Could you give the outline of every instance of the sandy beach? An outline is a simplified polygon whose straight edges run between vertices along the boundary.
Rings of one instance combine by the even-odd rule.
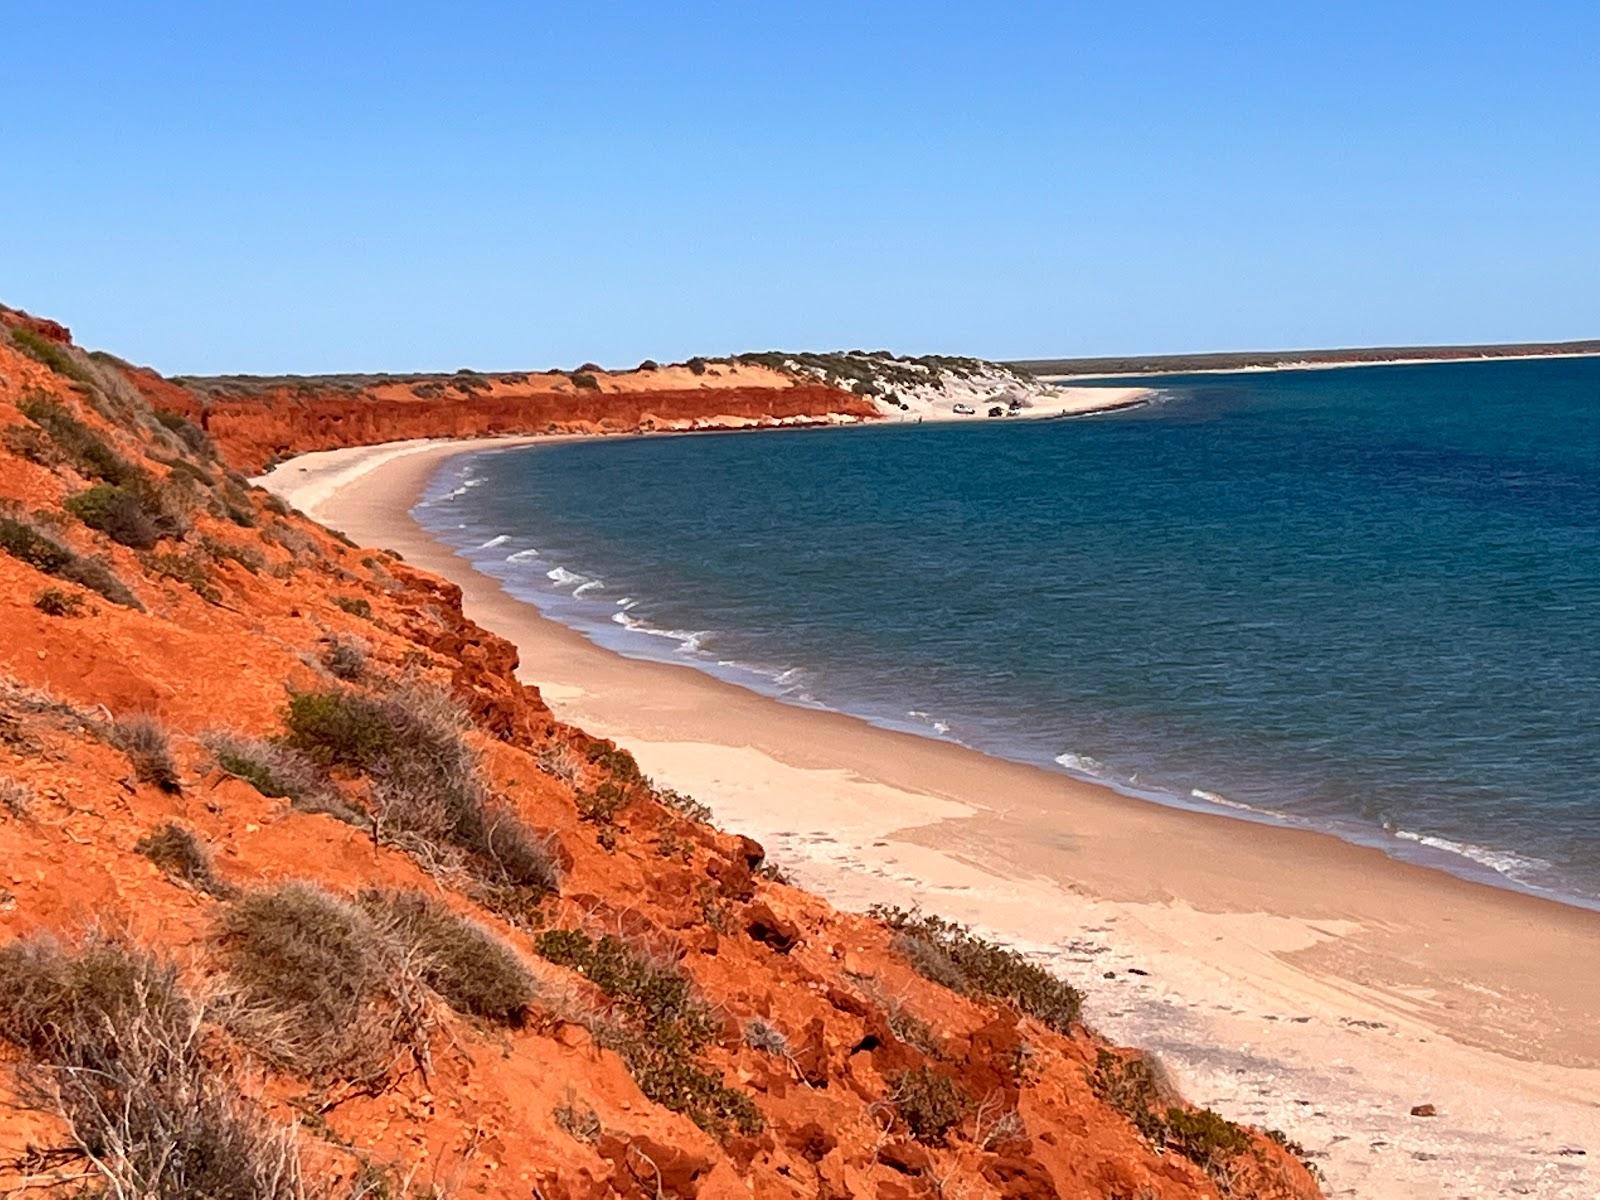
[[[1088,994],[1087,1019],[1114,1038],[1158,1052],[1191,1100],[1283,1132],[1303,1145],[1327,1175],[1329,1194],[1367,1197],[1596,1196],[1600,1176],[1600,914],[1455,878],[1322,835],[1160,807],[1052,772],[1000,761],[951,744],[880,729],[848,716],[788,706],[685,667],[626,659],[545,618],[426,535],[408,515],[424,485],[450,455],[548,439],[412,442],[308,454],[281,464],[263,483],[300,509],[365,545],[388,547],[462,585],[467,615],[518,644],[524,681],[538,686],[559,716],[627,745],[650,775],[711,805],[720,825],[755,837],[799,880],[844,907],[915,902],[1035,953]]]

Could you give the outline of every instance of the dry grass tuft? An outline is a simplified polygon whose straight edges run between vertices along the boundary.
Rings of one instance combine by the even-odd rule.
[[[358,898],[361,908],[384,934],[408,950],[423,980],[458,1011],[512,1026],[522,1026],[537,996],[535,979],[512,948],[484,927],[455,913],[440,902],[417,891],[403,890],[386,891],[368,890]]]
[[[109,728],[109,741],[128,756],[139,781],[152,784],[169,793],[180,792],[181,784],[166,731],[154,716],[146,714],[116,720]]]
[[[304,1076],[374,1082],[386,1077],[404,1055],[426,1064],[431,1015],[415,962],[379,930],[361,909],[307,882],[292,882],[267,890],[247,893],[227,907],[218,923],[217,942],[228,977],[225,1011],[228,1025],[270,1063]]]
[[[77,1194],[148,1200],[304,1200],[308,1196],[292,1131],[270,1123],[239,1097],[236,1083],[206,1061],[201,1037],[203,1010],[180,990],[174,968],[118,941],[93,936],[73,952],[44,937],[18,941],[0,949],[0,1036],[19,1047],[27,1058],[17,1072],[21,1105],[60,1116],[66,1127],[68,1144],[57,1157],[80,1158],[101,1181]]]
[[[235,889],[217,876],[210,852],[192,831],[175,823],[169,823],[146,835],[136,844],[135,850],[149,859],[168,874],[212,896],[225,898],[234,894]]]

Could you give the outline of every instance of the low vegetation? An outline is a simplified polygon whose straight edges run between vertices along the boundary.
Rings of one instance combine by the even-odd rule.
[[[0,511],[0,551],[26,563],[44,573],[85,587],[113,603],[129,608],[142,609],[140,602],[104,561],[80,555],[39,524],[14,511]]]
[[[920,975],[962,994],[1007,1001],[1057,1031],[1066,1032],[1080,1019],[1082,996],[1076,989],[1015,951],[976,935],[965,926],[914,910],[877,906],[871,911],[895,933],[893,944]]]
[[[160,540],[182,533],[181,522],[170,512],[164,511],[153,502],[149,491],[101,483],[67,499],[63,506],[86,525],[104,533],[118,543],[137,550],[151,550]]]
[[[426,1062],[429,1019],[421,982],[411,964],[361,909],[308,882],[291,882],[271,889],[247,893],[227,906],[218,924],[217,947],[227,972],[226,1013],[229,1026],[269,1062],[310,1079],[341,1078],[368,1082],[387,1077],[402,1056]]]
[[[0,776],[0,809],[14,819],[22,819],[30,815],[34,805],[35,799],[30,789],[20,782]]]
[[[365,644],[358,639],[336,634],[323,639],[322,665],[335,677],[347,682],[359,681],[367,669],[368,650]]]
[[[371,816],[377,836],[404,849],[429,869],[450,876],[464,874],[476,882],[481,899],[506,915],[527,920],[540,900],[559,886],[559,868],[546,841],[486,790],[476,754],[466,741],[467,720],[452,700],[438,689],[414,683],[389,684],[382,693],[334,689],[293,693],[285,718],[285,743],[324,768],[347,768],[371,778]]]
[[[525,1022],[538,992],[532,975],[510,946],[479,924],[457,914],[437,900],[413,890],[365,890],[359,897],[360,907],[384,934],[406,949],[425,983],[458,1011],[506,1025],[519,1026]]]
[[[108,740],[128,757],[139,781],[157,786],[163,791],[175,793],[181,790],[181,783],[166,731],[156,718],[148,714],[140,714],[115,721],[109,728]]]
[[[744,1134],[759,1132],[764,1122],[750,1097],[727,1086],[695,1061],[718,1033],[720,1023],[712,1011],[695,993],[688,977],[676,966],[640,950],[609,933],[596,938],[578,929],[550,929],[539,935],[535,947],[542,957],[582,974],[612,1001],[618,1025],[594,1027],[596,1037],[621,1055],[647,1098],[687,1117],[710,1132],[720,1134],[732,1129]]]
[[[239,1097],[238,1083],[206,1061],[202,1031],[203,1010],[181,991],[174,968],[120,942],[93,937],[72,951],[47,938],[14,941],[0,950],[0,1035],[25,1056],[18,1070],[17,1101],[24,1107],[54,1114],[65,1124],[65,1145],[45,1152],[45,1161],[84,1164],[79,1177],[95,1181],[74,1194],[154,1200],[301,1200],[307,1193],[292,1132],[270,1123]]]
[[[925,1066],[909,1070],[892,1077],[890,1099],[896,1114],[913,1138],[928,1145],[943,1145],[949,1132],[968,1111],[969,1103],[949,1075]]]
[[[134,849],[149,859],[169,875],[213,896],[224,897],[232,895],[234,890],[217,875],[210,853],[194,833],[181,825],[170,822],[142,837]]]
[[[1156,1060],[1144,1055],[1120,1055],[1102,1047],[1089,1082],[1098,1096],[1129,1119],[1152,1146],[1174,1150],[1215,1176],[1224,1171],[1228,1162],[1251,1147],[1251,1139],[1244,1129],[1209,1109],[1192,1109],[1182,1105],[1177,1092]]]
[[[85,606],[84,598],[80,595],[53,588],[47,588],[34,599],[34,607],[49,616],[70,617],[80,615]]]
[[[364,598],[340,595],[333,598],[333,603],[343,611],[350,615],[369,620],[372,618],[373,612],[370,602]]]

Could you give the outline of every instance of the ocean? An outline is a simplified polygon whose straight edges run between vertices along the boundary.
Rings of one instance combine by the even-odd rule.
[[[1159,377],[1148,406],[1089,417],[582,441],[458,456],[434,479],[414,512],[423,524],[519,597],[623,654],[687,663],[797,704],[825,707],[1099,782],[1164,803],[1326,831],[1470,877],[1600,906],[1600,359],[1559,359]]]

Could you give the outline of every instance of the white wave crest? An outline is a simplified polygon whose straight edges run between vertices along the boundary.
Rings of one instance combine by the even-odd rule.
[[[500,546],[510,540],[510,535],[502,534],[496,536],[481,544],[479,549],[488,549]]]
[[[633,617],[625,610],[613,612],[611,620],[630,631],[671,640],[679,643],[678,651],[685,653],[692,653],[701,649],[705,638],[710,635],[710,631],[693,631],[665,629],[653,625],[641,619]]]
[[[537,549],[530,548],[511,553],[505,561],[517,563],[528,561],[539,557],[539,552]]]
[[[1077,754],[1070,752],[1065,752],[1054,757],[1054,761],[1068,770],[1096,777],[1102,775],[1105,769],[1103,764],[1090,756]]]
[[[593,590],[603,589],[604,585],[602,581],[598,579],[589,579],[575,587],[572,594],[576,597]]]
[[[1514,881],[1528,883],[1550,868],[1551,864],[1544,860],[1504,851],[1397,828],[1392,831],[1396,838],[1462,857],[1486,867]]]
[[[588,577],[568,570],[560,566],[556,566],[546,572],[546,577],[552,581],[557,587],[572,586],[576,587],[589,582]]]

